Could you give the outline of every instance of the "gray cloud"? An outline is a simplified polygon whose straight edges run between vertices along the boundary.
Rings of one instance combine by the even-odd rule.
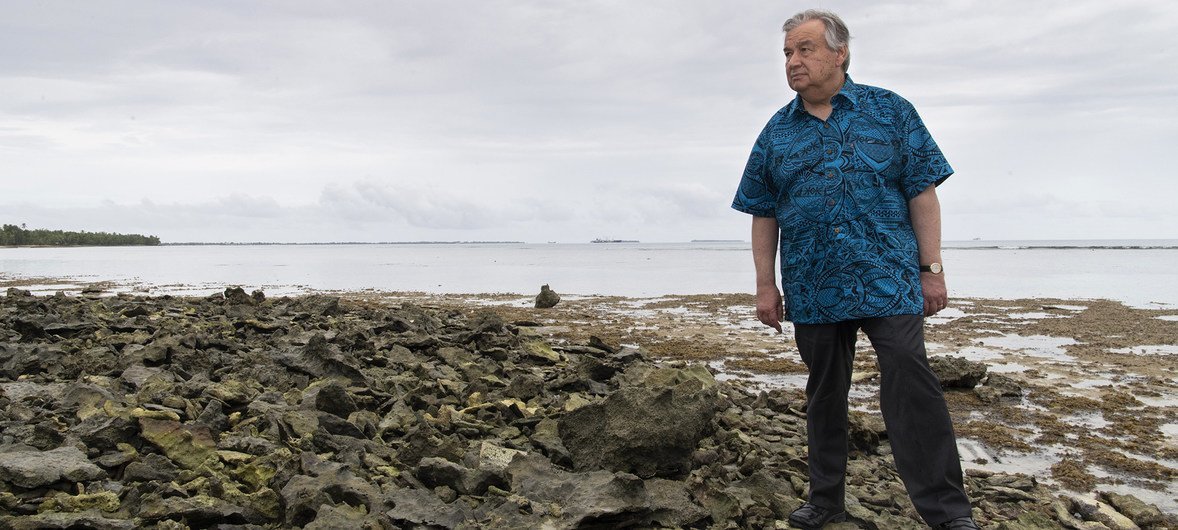
[[[779,27],[793,7],[763,2],[654,2],[488,1],[424,2],[132,3],[105,0],[73,5],[3,1],[0,66],[1,221],[52,227],[156,233],[168,240],[322,240],[473,239],[582,240],[605,235],[645,239],[745,238],[748,219],[727,207],[751,142],[769,116],[793,96],[784,85]],[[1178,214],[1167,202],[1178,190],[1165,165],[1178,115],[1178,74],[1165,67],[1178,59],[1178,14],[1164,0],[1012,2],[854,2],[827,3],[852,25],[855,80],[894,89],[915,103],[958,173],[941,191],[947,239],[966,238],[1002,225],[1004,237],[1177,237]]]

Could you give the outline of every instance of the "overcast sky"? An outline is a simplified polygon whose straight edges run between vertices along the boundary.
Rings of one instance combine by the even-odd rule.
[[[581,242],[597,237],[666,241],[748,238],[749,217],[728,207],[752,144],[767,119],[795,96],[785,83],[780,25],[790,15],[815,4],[787,1],[246,1],[0,1],[0,222],[44,228],[154,234],[166,241],[306,241],[503,240]],[[1178,147],[1178,8],[1173,0],[919,1],[821,1],[844,18],[852,31],[852,76],[857,82],[891,88],[914,103],[956,172],[940,189],[945,239],[1178,238],[1178,178],[1165,161]]]

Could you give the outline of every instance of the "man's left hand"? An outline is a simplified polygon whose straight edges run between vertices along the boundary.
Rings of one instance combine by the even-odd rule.
[[[945,279],[943,274],[934,274],[927,272],[923,272],[919,274],[924,298],[924,312],[925,316],[931,316],[935,314],[946,307],[948,299]]]

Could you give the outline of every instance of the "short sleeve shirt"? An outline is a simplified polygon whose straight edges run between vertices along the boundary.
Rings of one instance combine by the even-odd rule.
[[[908,202],[931,185],[941,184],[953,172],[912,105],[892,91],[853,83],[848,76],[840,92],[832,99],[832,113],[825,122],[806,112],[799,96],[772,116],[756,141],[731,207],[758,217],[775,217],[779,226],[781,279],[788,321],[805,324],[831,323],[864,318],[923,313],[923,297],[920,286],[918,245],[909,216]]]

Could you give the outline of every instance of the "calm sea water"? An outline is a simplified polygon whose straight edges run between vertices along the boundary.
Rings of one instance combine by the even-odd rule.
[[[317,290],[422,291],[444,293],[536,293],[545,282],[562,294],[599,294],[637,297],[728,292],[752,292],[754,285],[750,248],[748,242],[703,242],[699,243],[278,245],[234,245],[55,248],[0,248],[0,275],[6,278],[56,278],[76,282],[113,281],[159,292],[199,293],[216,291],[230,285],[264,289],[273,294]],[[951,295],[962,297],[1019,298],[1023,297],[1108,298],[1142,306],[1178,306],[1178,240],[1139,241],[990,241],[946,242],[943,253]]]

